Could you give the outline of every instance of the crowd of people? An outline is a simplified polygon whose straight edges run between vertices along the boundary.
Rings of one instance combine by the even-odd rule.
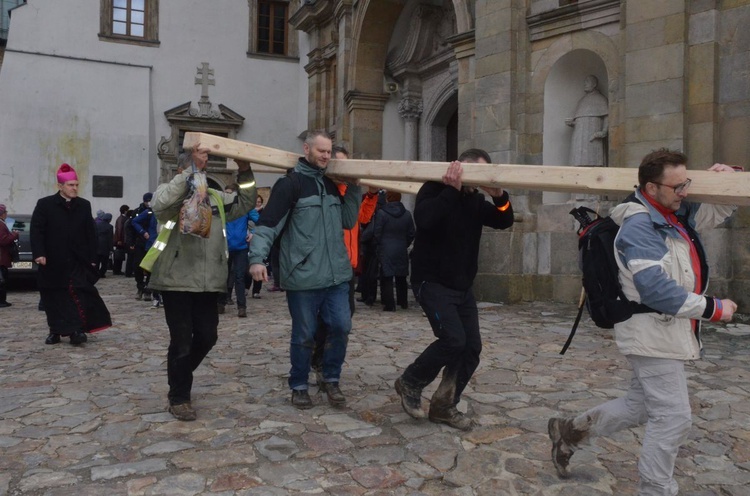
[[[135,278],[137,299],[151,300],[155,309],[163,305],[170,340],[167,352],[168,409],[177,420],[192,421],[198,416],[191,403],[193,373],[216,343],[218,322],[235,293],[238,318],[247,317],[246,290],[260,299],[261,283],[274,281],[269,290],[284,290],[291,319],[289,390],[293,407],[312,408],[308,377],[313,370],[331,406],[347,403],[339,383],[355,311],[355,292],[367,306],[375,305],[378,282],[384,312],[408,307],[409,283],[435,338],[396,379],[394,386],[404,411],[411,416],[469,431],[476,422],[456,408],[479,363],[482,349],[477,303],[472,292],[483,230],[512,228],[515,216],[508,192],[497,186],[476,188],[463,183],[463,169],[492,161],[485,150],[469,149],[448,165],[441,181],[427,181],[417,193],[412,217],[397,192],[369,189],[363,194],[358,184],[325,174],[331,159],[346,160],[350,155],[344,147],[335,147],[326,131],[308,132],[298,164],[274,184],[268,200],[259,197],[250,163],[239,160],[236,181],[222,192],[207,187],[208,149],[197,146],[181,156],[178,175],[142,197],[143,202],[134,210],[123,204],[113,227],[111,214],[100,211],[93,218],[89,201],[78,196],[78,174],[66,163],[57,170],[58,193],[39,200],[31,220],[31,242],[34,259],[39,266],[39,288],[50,331],[45,343],[56,344],[66,335],[75,346],[87,341],[86,334],[110,327],[111,318],[94,284],[109,271]],[[677,452],[687,437],[691,423],[690,402],[684,362],[701,358],[700,321],[730,321],[738,306],[731,300],[707,296],[708,264],[696,229],[724,221],[735,209],[688,202],[687,156],[665,148],[646,155],[639,168],[639,183],[633,196],[613,210],[613,219],[621,226],[615,245],[623,290],[629,300],[648,305],[654,312],[636,314],[615,326],[616,342],[633,370],[627,394],[574,416],[548,419],[552,460],[560,476],[567,478],[570,459],[584,440],[638,425],[647,425],[639,465],[641,494],[677,494],[673,473]],[[0,222],[0,276],[7,277],[8,246],[17,237]],[[442,375],[425,413],[422,403],[422,390]],[[725,174],[734,168],[717,163],[708,169]],[[0,221],[8,215],[6,207],[0,204]]]

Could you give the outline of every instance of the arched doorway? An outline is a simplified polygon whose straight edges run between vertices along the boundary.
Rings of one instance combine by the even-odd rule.
[[[457,92],[453,91],[441,102],[438,102],[433,111],[427,114],[425,120],[429,130],[429,141],[425,144],[429,149],[423,151],[421,159],[430,161],[447,162],[457,159],[459,153],[458,148],[458,99]]]

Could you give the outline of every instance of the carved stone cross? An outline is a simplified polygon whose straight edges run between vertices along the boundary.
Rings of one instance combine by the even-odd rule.
[[[211,78],[214,74],[214,70],[209,68],[209,63],[205,62],[201,62],[201,67],[196,68],[199,76],[195,78],[195,83],[196,85],[200,84],[202,87],[201,100],[208,100],[208,85],[215,85],[215,80]]]

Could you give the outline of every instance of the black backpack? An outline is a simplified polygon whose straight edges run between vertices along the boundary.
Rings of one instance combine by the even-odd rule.
[[[615,260],[614,241],[620,227],[609,217],[602,217],[594,211],[586,207],[577,207],[570,212],[580,224],[579,233],[579,266],[582,272],[583,292],[577,316],[568,338],[560,354],[564,354],[569,347],[578,325],[585,305],[591,318],[599,328],[612,329],[615,324],[630,319],[633,314],[655,312],[651,307],[628,300],[624,294],[618,276],[619,269]],[[639,202],[633,196],[628,201]]]

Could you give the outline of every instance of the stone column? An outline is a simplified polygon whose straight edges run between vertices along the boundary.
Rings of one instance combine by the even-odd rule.
[[[344,98],[349,116],[349,140],[354,158],[369,159],[380,159],[382,155],[382,137],[383,121],[382,114],[386,103],[389,98],[388,94],[369,93],[354,91],[348,91]]]
[[[405,121],[405,132],[404,155],[404,160],[418,160],[419,156],[419,139],[418,141],[419,122],[423,109],[423,102],[421,98],[408,97],[402,99],[398,107],[399,114]]]
[[[633,166],[639,164],[643,156],[655,148],[664,146],[669,148],[684,150],[686,143],[686,68],[688,64],[685,57],[690,53],[686,48],[686,22],[686,0],[672,0],[668,2],[628,2],[623,46],[625,67],[623,80],[625,96],[624,108],[625,112],[624,154],[620,158],[623,165]],[[694,58],[689,62],[710,63],[698,50],[692,53]],[[693,102],[705,101],[701,97]]]

